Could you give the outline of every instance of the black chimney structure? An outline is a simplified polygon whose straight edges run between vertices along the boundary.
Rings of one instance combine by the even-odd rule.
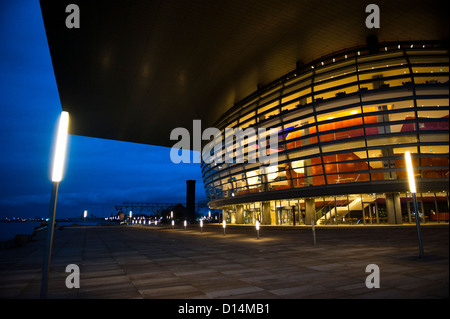
[[[379,53],[379,46],[378,37],[375,35],[369,35],[366,39],[366,44],[370,54],[374,54]]]
[[[195,186],[196,180],[187,180],[186,182],[187,186],[186,195],[186,207],[188,210],[190,214],[190,216],[193,220],[195,217]]]

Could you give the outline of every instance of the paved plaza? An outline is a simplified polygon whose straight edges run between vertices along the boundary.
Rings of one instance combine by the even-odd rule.
[[[415,226],[360,226],[346,227],[326,226],[316,227],[317,246],[313,246],[312,228],[306,226],[288,227],[261,226],[259,241],[254,226],[227,226],[225,237],[221,225],[205,225],[202,234],[197,225],[189,225],[186,231],[183,226],[127,226],[71,227],[55,230],[54,242],[48,289],[48,298],[89,299],[125,299],[138,298],[161,299],[258,299],[387,298],[449,298],[449,240],[448,225],[422,225],[425,258],[419,258],[418,240]],[[0,251],[0,298],[39,298],[42,262],[44,253],[45,231],[36,235],[33,241],[20,248]],[[68,275],[65,271],[68,264],[76,264],[80,270],[80,288],[67,289],[65,282]],[[378,265],[380,272],[380,288],[366,288],[366,279],[371,273],[365,271],[368,264]]]

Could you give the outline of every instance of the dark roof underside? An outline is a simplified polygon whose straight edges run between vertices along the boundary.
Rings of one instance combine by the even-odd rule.
[[[170,140],[170,131],[176,127],[184,127],[192,131],[192,119],[202,119],[202,129],[212,125],[216,119],[235,103],[255,91],[258,85],[264,85],[295,69],[296,62],[306,63],[325,54],[364,43],[369,35],[377,35],[379,41],[416,40],[444,40],[448,38],[448,13],[446,1],[403,0],[399,1],[376,1],[380,8],[381,29],[367,29],[365,7],[373,1],[349,0],[339,2],[335,0],[318,1],[296,0],[205,0],[100,1],[84,0],[75,1],[80,9],[80,29],[69,29],[65,27],[66,6],[74,1],[60,1],[40,0],[41,7],[58,88],[63,109],[69,111],[71,116],[71,134],[166,146],[172,146],[175,142]]]

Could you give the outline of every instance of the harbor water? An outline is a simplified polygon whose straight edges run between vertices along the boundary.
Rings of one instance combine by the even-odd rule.
[[[30,235],[33,233],[35,227],[40,225],[40,221],[27,221],[23,222],[0,222],[0,241],[5,241],[13,239],[17,234]]]

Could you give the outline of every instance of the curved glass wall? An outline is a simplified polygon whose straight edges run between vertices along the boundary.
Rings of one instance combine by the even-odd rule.
[[[411,151],[418,179],[427,180],[449,178],[449,62],[447,49],[416,44],[380,46],[380,52],[375,54],[356,49],[327,57],[304,66],[302,71],[293,72],[261,89],[228,111],[216,124],[225,137],[225,127],[256,128],[275,128],[278,132],[278,149],[269,151],[278,153],[278,164],[267,168],[263,172],[259,164],[246,161],[253,145],[249,138],[244,145],[244,163],[201,164],[206,193],[209,201],[294,189],[304,190],[320,186],[343,185],[357,185],[361,183],[379,183],[407,179],[404,161],[404,152]],[[223,153],[234,145],[220,146]],[[202,154],[204,160],[213,154]],[[255,215],[259,208],[253,207]]]

